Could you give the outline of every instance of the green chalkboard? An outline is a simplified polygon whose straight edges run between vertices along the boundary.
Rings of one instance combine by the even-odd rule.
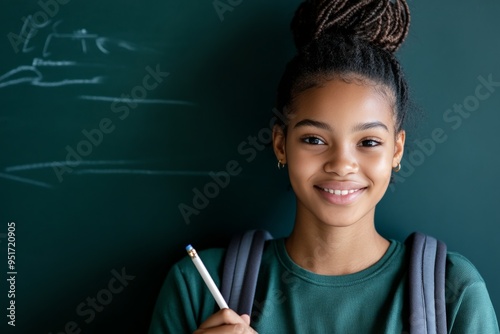
[[[184,246],[191,242],[197,249],[224,245],[233,233],[251,228],[266,228],[276,236],[284,236],[293,228],[294,202],[285,171],[279,171],[268,143],[276,87],[287,60],[294,52],[289,23],[300,0],[258,1],[234,0],[206,1],[85,1],[70,0],[6,1],[0,14],[0,148],[0,285],[1,333],[27,333],[146,333],[154,302],[171,263],[184,256]],[[500,231],[497,190],[500,186],[497,168],[500,160],[496,146],[500,111],[500,44],[497,37],[500,27],[496,17],[500,3],[491,1],[463,2],[411,1],[412,27],[408,40],[399,55],[407,73],[415,101],[426,114],[417,133],[413,131],[402,172],[376,211],[378,228],[388,237],[402,239],[411,231],[420,230],[445,240],[451,248],[469,257],[484,276],[496,308],[500,310],[500,289],[494,283],[500,279],[497,263],[500,249],[496,240]],[[8,325],[9,305],[15,300],[15,327]],[[8,253],[16,257],[9,269]],[[15,249],[8,246],[9,238],[15,241]],[[16,296],[7,295],[12,287]]]

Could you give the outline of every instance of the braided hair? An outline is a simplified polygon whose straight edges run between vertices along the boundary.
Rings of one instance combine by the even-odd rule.
[[[405,0],[307,0],[299,5],[291,24],[291,28],[298,53],[287,65],[278,87],[276,106],[286,116],[292,112],[293,99],[304,90],[314,87],[334,78],[340,78],[345,81],[354,80],[375,83],[378,89],[390,98],[395,115],[397,133],[402,129],[408,107],[408,86],[400,65],[394,54],[408,34],[410,19],[409,9]],[[286,132],[286,124],[279,120],[277,124],[283,126]]]

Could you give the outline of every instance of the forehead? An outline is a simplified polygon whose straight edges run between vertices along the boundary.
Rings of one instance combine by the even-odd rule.
[[[321,86],[317,86],[306,90],[298,94],[295,98],[293,104],[293,110],[290,121],[292,126],[301,120],[307,118],[315,119],[330,123],[334,129],[336,124],[341,126],[363,122],[381,121],[390,128],[394,128],[394,114],[390,98],[383,93],[383,89],[375,84],[357,81],[347,82],[341,79],[334,79],[324,82]]]

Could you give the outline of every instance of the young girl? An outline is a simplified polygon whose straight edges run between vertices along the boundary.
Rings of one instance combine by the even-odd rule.
[[[298,53],[287,66],[278,89],[277,107],[286,117],[286,121],[275,125],[273,131],[273,147],[280,167],[286,166],[296,198],[296,213],[294,229],[289,237],[268,242],[262,258],[252,315],[239,315],[228,308],[214,313],[217,305],[188,257],[172,268],[161,291],[153,318],[150,333],[355,333],[408,333],[410,323],[407,276],[408,267],[407,250],[403,243],[386,239],[376,231],[374,222],[375,208],[388,188],[392,172],[399,171],[405,143],[404,123],[408,110],[408,87],[394,53],[407,35],[410,20],[408,7],[404,0],[373,0],[359,1],[337,0],[308,0],[300,5],[292,22],[292,28]],[[499,333],[497,320],[483,280],[469,260],[455,253],[448,253],[446,271],[446,304],[448,333]],[[210,249],[199,254],[218,285],[225,253],[223,249]]]

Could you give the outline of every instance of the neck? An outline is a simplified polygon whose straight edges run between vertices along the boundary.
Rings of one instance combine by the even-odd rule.
[[[296,221],[294,229],[285,244],[287,252],[293,261],[303,268],[321,275],[344,275],[358,272],[371,266],[381,259],[391,244],[375,230],[373,219],[363,222],[359,222],[351,226],[342,227],[313,224],[306,224]]]

